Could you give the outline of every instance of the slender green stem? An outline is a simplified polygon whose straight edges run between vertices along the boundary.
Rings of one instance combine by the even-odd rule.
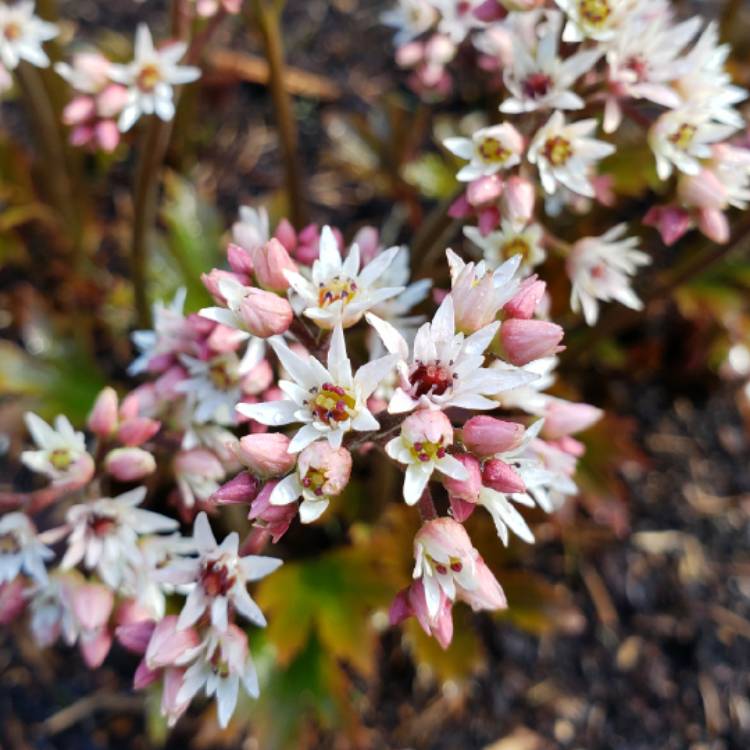
[[[267,0],[252,0],[253,15],[258,24],[262,36],[269,68],[269,82],[281,145],[291,221],[300,229],[305,223],[307,215],[299,150],[299,136],[291,98],[285,86],[286,70],[281,25],[281,14],[284,4]]]

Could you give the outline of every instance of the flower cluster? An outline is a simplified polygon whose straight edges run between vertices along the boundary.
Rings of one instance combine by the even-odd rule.
[[[748,94],[733,84],[725,66],[730,50],[719,42],[716,24],[704,25],[699,17],[678,21],[669,0],[489,0],[457,3],[440,0],[403,0],[382,19],[396,29],[396,63],[413,71],[409,82],[424,97],[448,96],[454,74],[467,61],[474,61],[473,76],[485,82],[488,97],[502,99],[496,120],[465,135],[444,138],[444,148],[464,162],[456,176],[467,187],[450,211],[454,217],[466,220],[465,235],[493,266],[515,253],[522,253],[528,274],[550,253],[563,255],[572,287],[572,308],[582,310],[589,325],[597,321],[599,303],[614,300],[637,310],[641,304],[630,284],[637,269],[650,261],[619,225],[599,237],[568,243],[553,235],[548,225],[565,209],[578,213],[588,211],[595,202],[610,207],[616,198],[613,181],[602,168],[602,161],[616,152],[619,141],[631,148],[638,141],[653,152],[657,180],[667,184],[676,175],[674,198],[645,212],[643,223],[658,228],[664,241],[670,245],[696,225],[713,242],[729,240],[728,208],[747,209],[750,193],[750,151],[730,140],[746,123],[736,107]]]
[[[225,726],[235,710],[240,687],[257,697],[259,683],[249,651],[248,627],[267,624],[247,587],[273,572],[282,561],[259,554],[269,542],[281,539],[298,516],[302,525],[316,522],[346,490],[362,454],[378,449],[404,472],[403,501],[419,510],[424,524],[414,539],[414,583],[395,597],[390,614],[394,624],[412,615],[446,647],[452,636],[452,606],[461,601],[476,610],[506,608],[504,591],[471,542],[463,523],[480,505],[490,514],[502,543],[509,544],[510,531],[528,543],[535,538],[518,507],[536,507],[550,513],[577,489],[572,477],[583,446],[571,436],[599,419],[599,410],[547,395],[564,331],[544,317],[545,283],[522,273],[524,258],[516,254],[494,270],[446,251],[452,282],[432,318],[413,314],[412,307],[427,300],[430,282],[410,282],[408,248],[381,246],[378,230],[364,227],[348,247],[337,230],[312,225],[297,233],[285,219],[272,232],[266,211],[244,207],[227,250],[228,269],[213,269],[202,278],[216,305],[185,315],[183,294],[154,308],[153,329],[133,334],[138,354],[129,371],[147,378],[121,400],[114,388],[105,388],[96,399],[84,435],[61,416],[51,425],[32,413],[25,418],[35,447],[21,453],[24,466],[47,480],[47,486],[17,498],[17,509],[0,517],[0,596],[5,624],[28,613],[31,631],[39,644],[77,643],[88,667],[100,666],[115,641],[142,658],[133,677],[136,689],[161,684],[163,714],[173,724],[200,692],[216,699],[219,724]],[[247,505],[249,525],[218,542],[207,518],[226,504]],[[148,494],[166,484],[176,515],[144,508]],[[39,532],[37,512],[51,505],[56,523]],[[192,536],[183,536],[179,522],[192,524]]]

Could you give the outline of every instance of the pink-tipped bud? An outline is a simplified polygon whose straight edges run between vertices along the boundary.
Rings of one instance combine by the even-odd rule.
[[[532,318],[537,308],[544,297],[546,290],[546,286],[545,282],[539,280],[535,275],[524,280],[517,294],[505,305],[503,309],[507,316],[511,318],[528,319]]]
[[[550,399],[545,410],[545,420],[542,433],[546,439],[555,440],[586,430],[602,418],[603,412],[599,409],[586,403],[575,403],[559,399]]]
[[[102,120],[97,122],[94,128],[95,139],[101,149],[107,153],[111,153],[115,151],[121,140],[121,134],[114,120]]]
[[[677,189],[680,200],[688,207],[702,209],[715,209],[722,210],[727,207],[727,192],[723,183],[715,173],[708,169],[703,169],[698,175],[689,175],[681,174],[678,183]]]
[[[64,124],[70,126],[85,122],[95,117],[96,113],[96,104],[94,99],[87,95],[80,95],[72,99],[65,107],[62,114],[62,119]]]
[[[364,266],[371,262],[377,255],[380,248],[380,236],[379,232],[375,227],[369,226],[364,226],[358,230],[354,238],[353,243],[358,245],[360,251],[361,265]]]
[[[521,366],[534,360],[553,355],[562,350],[559,345],[564,335],[564,330],[558,325],[547,321],[514,319],[504,321],[501,327],[500,336],[508,360],[514,365]]]
[[[282,505],[270,505],[270,497],[278,482],[272,480],[265,485],[251,505],[248,519],[256,522],[256,526],[264,528],[271,534],[273,542],[276,543],[287,531],[297,514],[297,506],[294,502]]]
[[[389,610],[389,620],[392,625],[397,625],[409,617],[414,616],[427,635],[433,636],[444,649],[450,645],[453,633],[452,610],[452,603],[441,589],[437,613],[434,617],[430,616],[428,609],[423,582],[419,579],[397,594]]]
[[[201,274],[201,281],[209,293],[219,305],[227,305],[226,299],[221,292],[220,287],[222,281],[227,280],[244,284],[248,281],[248,277],[242,274],[214,268],[208,273]]]
[[[120,426],[117,432],[117,439],[124,445],[130,447],[138,447],[153,437],[159,431],[161,424],[159,421],[145,417],[137,417],[124,421]]]
[[[0,584],[0,625],[7,626],[20,616],[27,604],[27,599],[25,592],[24,580],[20,575],[13,580]]]
[[[481,557],[476,557],[475,564],[474,587],[470,589],[461,588],[458,593],[458,598],[468,604],[475,611],[487,610],[492,611],[507,609],[507,599],[501,586]]]
[[[701,232],[709,239],[719,244],[725,244],[729,241],[731,232],[729,222],[727,217],[720,209],[700,209],[698,212],[698,226]]]
[[[178,617],[174,615],[168,615],[157,623],[146,650],[145,661],[149,669],[158,669],[174,664],[177,659],[187,651],[195,647],[200,643],[200,639],[196,631],[192,628],[186,628],[181,630],[177,628]]]
[[[153,473],[156,469],[156,461],[152,454],[140,448],[117,448],[108,453],[104,461],[105,471],[120,482],[131,482],[139,480]]]
[[[450,420],[443,412],[424,409],[415,412],[405,419],[402,425],[402,438],[412,445],[425,443],[447,447],[453,443],[453,430]]]
[[[467,199],[470,204],[475,207],[482,206],[497,201],[503,193],[504,187],[504,183],[503,178],[498,175],[487,176],[481,177],[469,183],[466,194]]]
[[[283,271],[297,272],[297,267],[284,246],[279,240],[273,238],[264,245],[253,248],[250,252],[254,268],[255,278],[264,289],[276,292],[285,292],[289,287],[289,283]]]
[[[121,625],[116,628],[115,635],[118,641],[124,648],[133,653],[141,655],[145,653],[157,623],[153,620],[143,620],[141,621],[132,623],[125,625]]]
[[[274,234],[275,238],[285,247],[288,252],[292,253],[296,250],[297,244],[297,234],[294,228],[287,218],[283,218],[279,223]]]
[[[260,488],[260,482],[258,478],[247,472],[242,472],[224,484],[212,495],[211,500],[219,504],[250,504],[256,497]]]
[[[519,423],[507,421],[484,415],[478,415],[468,420],[465,424],[462,431],[462,442],[469,451],[481,457],[488,457],[513,450],[519,446],[523,440],[525,432],[524,426]]]
[[[99,630],[89,633],[82,633],[79,639],[79,650],[87,666],[91,669],[96,669],[102,665],[111,648],[113,640],[112,635],[106,630]]]
[[[693,227],[693,221],[689,212],[676,206],[657,206],[650,209],[644,217],[643,222],[646,226],[651,226],[657,229],[666,245],[671,246],[684,236]]]
[[[231,269],[234,273],[239,274],[245,277],[249,277],[253,272],[254,268],[250,253],[243,247],[234,243],[230,243],[227,248],[227,259]]]
[[[119,115],[122,110],[127,104],[129,96],[128,89],[124,86],[116,84],[110,84],[97,96],[96,100],[97,112],[99,116],[110,122]]]
[[[84,630],[94,631],[106,626],[113,609],[114,601],[114,595],[108,588],[99,584],[82,584],[72,589],[71,596],[71,601],[73,613],[77,621]]]
[[[500,225],[501,219],[499,209],[495,206],[489,206],[479,210],[477,217],[477,221],[478,227],[482,236],[486,236],[489,234]]]
[[[451,478],[446,475],[442,476],[442,482],[449,495],[452,503],[454,498],[469,503],[477,503],[482,486],[482,476],[480,463],[474,456],[464,453],[453,455],[464,467],[468,473],[468,478],[464,480],[459,480]]]
[[[268,478],[285,475],[293,469],[296,463],[296,456],[288,452],[290,440],[287,436],[281,433],[266,433],[245,436],[240,440],[237,458],[255,474],[262,478]]]
[[[138,665],[134,674],[133,681],[133,689],[138,690],[143,690],[158,680],[160,676],[160,670],[150,670],[143,659]]]
[[[348,484],[350,478],[352,466],[352,457],[348,450],[342,447],[337,449],[330,446],[328,442],[324,440],[315,442],[306,448],[299,454],[298,465],[298,473],[303,485],[307,487],[306,482],[312,479],[315,494],[324,497],[334,497],[340,494]]]
[[[118,397],[116,391],[110,387],[105,387],[98,395],[93,408],[88,418],[87,424],[92,433],[101,438],[107,438],[114,432],[117,427],[118,421]]]
[[[462,195],[453,202],[449,208],[448,213],[449,217],[459,219],[466,218],[472,215],[473,210],[467,199],[465,194]]]
[[[482,472],[482,478],[484,485],[497,491],[497,492],[510,494],[523,492],[527,489],[521,476],[510,465],[499,459],[491,459],[485,463]]]
[[[411,41],[399,46],[396,50],[395,55],[395,60],[397,65],[402,68],[413,68],[423,60],[425,52],[423,43],[418,41]]]
[[[497,0],[485,0],[472,10],[477,19],[486,23],[492,23],[503,19],[507,16],[508,10]]]
[[[476,503],[466,501],[450,495],[449,501],[452,515],[455,520],[463,524],[473,513],[477,507]]]
[[[514,227],[522,228],[530,222],[533,216],[536,197],[536,190],[534,184],[528,179],[519,176],[515,176],[508,179],[502,196],[501,205],[503,217],[511,221]]]
[[[244,324],[249,332],[261,338],[266,338],[286,332],[293,321],[293,311],[287,300],[273,293],[258,289],[250,288],[240,305],[240,315]]]

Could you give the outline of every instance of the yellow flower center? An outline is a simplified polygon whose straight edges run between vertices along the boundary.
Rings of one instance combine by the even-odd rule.
[[[435,443],[429,442],[417,442],[413,443],[410,450],[414,458],[419,461],[425,463],[429,461],[435,461],[446,456],[446,451],[442,437],[439,442]]]
[[[580,0],[579,5],[580,16],[589,26],[600,27],[604,26],[611,15],[611,8],[608,0]]]
[[[22,34],[22,30],[19,24],[14,22],[9,22],[3,30],[3,34],[7,41],[12,42],[20,38]]]
[[[20,550],[20,546],[16,537],[12,534],[8,533],[0,536],[0,555],[9,555],[18,553]]]
[[[146,64],[140,71],[137,77],[136,83],[139,89],[144,92],[149,93],[153,91],[162,79],[161,70],[154,64]]]
[[[485,162],[495,164],[501,164],[505,162],[511,157],[512,153],[509,149],[505,148],[499,140],[495,138],[490,137],[484,139],[478,149],[480,155]]]
[[[524,261],[527,261],[530,254],[531,249],[529,244],[523,237],[517,236],[505,243],[501,249],[501,254],[504,259],[508,259],[516,255],[521,255]]]
[[[695,126],[685,123],[683,123],[674,133],[669,136],[669,141],[676,147],[681,150],[686,150],[691,144],[697,130]]]
[[[308,405],[319,421],[332,426],[350,419],[355,414],[356,399],[350,391],[342,387],[329,383],[325,383],[318,389],[313,389],[314,397]]]
[[[355,281],[346,277],[335,276],[327,285],[319,284],[318,302],[320,307],[326,307],[338,301],[342,301],[344,305],[348,304],[356,295],[358,291],[358,287]]]
[[[562,166],[567,163],[573,154],[573,149],[571,143],[566,139],[560,136],[555,136],[546,141],[544,149],[544,155],[548,162],[554,166]]]
[[[327,480],[325,473],[317,469],[310,468],[305,476],[301,481],[303,486],[307,489],[311,490],[316,496],[323,496],[324,493],[323,488]]]
[[[233,387],[235,383],[235,378],[230,372],[226,362],[224,361],[218,361],[210,365],[208,372],[210,380],[217,389],[225,391]]]
[[[63,471],[69,468],[73,460],[73,459],[69,450],[64,448],[57,448],[49,454],[49,460],[52,466],[59,471]]]

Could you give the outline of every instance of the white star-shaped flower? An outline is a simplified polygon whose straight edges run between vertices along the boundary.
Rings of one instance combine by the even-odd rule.
[[[420,407],[442,410],[452,407],[483,410],[496,408],[497,404],[488,397],[530,382],[535,376],[521,369],[510,367],[502,371],[485,368],[485,352],[499,329],[500,322],[491,323],[468,337],[456,332],[453,296],[448,294],[441,304],[432,321],[421,326],[414,340],[413,352],[410,357],[408,343],[393,326],[371,314],[366,315],[368,322],[377,330],[387,350],[397,355],[400,384],[390,401],[388,409],[389,413],[404,413]]]
[[[400,251],[400,247],[393,247],[380,253],[367,265],[360,269],[360,252],[357,243],[352,245],[346,259],[342,259],[338,245],[330,228],[326,226],[321,232],[319,257],[312,266],[311,281],[298,273],[286,269],[284,273],[292,288],[299,297],[306,316],[313,319],[320,328],[331,329],[339,322],[345,329],[358,322],[366,311],[403,291],[404,287],[382,287],[376,283],[387,270]]]
[[[196,67],[178,65],[187,50],[187,44],[180,42],[170,44],[161,49],[156,49],[149,29],[145,24],[140,24],[136,31],[134,51],[134,59],[130,64],[113,66],[110,75],[113,80],[128,87],[129,91],[128,101],[119,118],[118,127],[123,132],[128,131],[142,115],[154,115],[165,121],[172,120],[175,114],[174,86],[190,83],[200,78],[200,70]]]
[[[374,360],[360,367],[354,375],[347,354],[342,326],[338,324],[332,334],[326,367],[313,356],[302,357],[292,352],[281,338],[270,339],[271,345],[283,366],[294,381],[280,380],[279,386],[286,396],[285,400],[256,404],[239,404],[236,409],[242,414],[270,426],[279,426],[302,422],[304,426],[296,433],[289,446],[289,453],[299,452],[319,438],[326,438],[333,448],[341,447],[345,434],[351,431],[368,431],[377,429],[380,425],[367,407],[367,400],[394,366],[398,357],[390,355]]]
[[[43,43],[56,37],[60,31],[56,25],[43,20],[34,14],[35,5],[33,0],[24,0],[14,4],[0,3],[0,63],[10,70],[14,70],[22,59],[38,67],[47,67],[50,62],[43,48]]]

